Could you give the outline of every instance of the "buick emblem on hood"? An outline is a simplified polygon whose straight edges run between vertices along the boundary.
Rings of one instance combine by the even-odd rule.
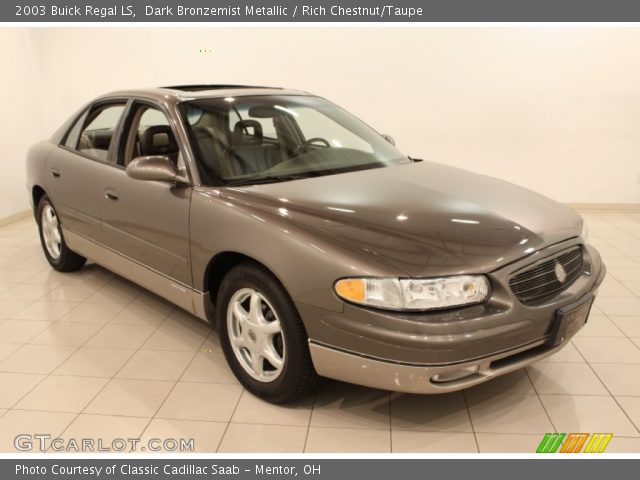
[[[555,270],[555,274],[559,282],[563,284],[566,279],[567,275],[565,270],[563,266],[558,262],[556,262],[554,270]]]

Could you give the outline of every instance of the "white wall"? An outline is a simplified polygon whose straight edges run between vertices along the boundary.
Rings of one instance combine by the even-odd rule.
[[[364,119],[379,131],[392,134],[404,152],[500,177],[544,193],[560,201],[587,203],[640,203],[640,28],[203,28],[183,27],[179,28],[41,28],[29,30],[45,87],[44,118],[48,134],[89,98],[114,89],[186,83],[243,83],[293,87],[326,96]]]
[[[40,75],[32,53],[32,45],[25,29],[3,28],[0,32],[0,63],[3,67],[0,77],[0,91],[2,95],[0,114],[0,168],[2,180],[0,191],[0,220],[28,209],[28,196],[26,185],[24,158],[29,146],[45,136],[43,109],[41,98]]]

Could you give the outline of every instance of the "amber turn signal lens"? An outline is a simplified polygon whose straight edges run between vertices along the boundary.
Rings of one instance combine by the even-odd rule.
[[[335,290],[338,295],[344,299],[356,302],[363,302],[365,298],[365,280],[361,279],[342,279],[337,282],[335,286]]]

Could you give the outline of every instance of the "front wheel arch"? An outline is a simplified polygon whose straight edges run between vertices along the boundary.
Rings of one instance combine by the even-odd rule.
[[[217,254],[210,260],[205,271],[205,276],[203,284],[203,291],[209,293],[211,305],[214,308],[220,287],[225,276],[230,271],[236,266],[242,263],[250,263],[264,270],[274,277],[288,294],[288,290],[278,275],[270,268],[260,261],[248,255],[242,253],[231,251],[225,251]]]

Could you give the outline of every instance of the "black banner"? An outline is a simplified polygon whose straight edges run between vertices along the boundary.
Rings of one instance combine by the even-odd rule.
[[[286,0],[147,0],[140,1],[104,0],[77,1],[14,0],[0,2],[0,22],[183,22],[400,22],[405,23],[428,22],[640,22],[640,3],[636,0],[406,0],[314,0],[310,1]]]
[[[534,480],[553,478],[578,478],[582,480],[599,480],[610,477],[619,478],[636,478],[640,460],[633,459],[582,459],[568,456],[563,458],[517,459],[498,460],[494,459],[352,459],[239,459],[235,460],[218,458],[204,459],[130,459],[48,459],[0,460],[0,476],[3,480],[14,479],[95,479],[109,480],[138,478],[143,479],[169,479],[192,480],[208,478],[233,478],[242,480],[271,478],[276,479],[363,479],[370,480],[443,478],[447,479],[478,478]]]

